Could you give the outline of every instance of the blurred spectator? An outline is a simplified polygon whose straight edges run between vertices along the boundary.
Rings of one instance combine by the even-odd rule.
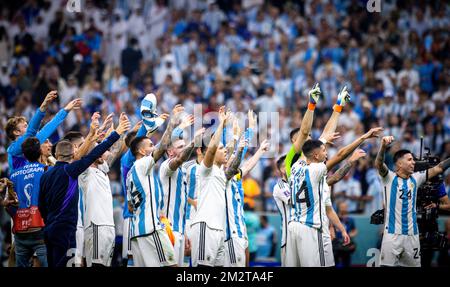
[[[274,227],[269,224],[267,216],[261,216],[260,219],[261,228],[258,232],[257,237],[257,244],[258,248],[257,255],[258,258],[274,258],[276,250],[277,244],[277,238],[276,233]]]
[[[345,175],[343,179],[339,181],[333,186],[333,190],[335,197],[336,201],[343,201],[346,203],[347,211],[350,213],[359,213],[359,203],[361,199],[362,191],[360,182],[353,178],[353,172],[350,172]]]
[[[356,245],[354,239],[358,232],[355,225],[354,219],[348,215],[347,202],[340,202],[338,205],[338,215],[341,222],[344,226],[347,232],[351,239],[350,244],[344,246],[341,232],[338,230],[334,231],[336,232],[335,238],[333,241],[333,252],[334,254],[336,267],[347,267],[351,266],[351,257],[352,253],[356,250]]]
[[[254,212],[254,209],[247,204],[245,204],[244,207],[244,216],[247,230],[248,244],[249,260],[250,262],[254,262],[256,258],[258,249],[257,238],[258,233],[261,227],[260,222],[259,216]]]

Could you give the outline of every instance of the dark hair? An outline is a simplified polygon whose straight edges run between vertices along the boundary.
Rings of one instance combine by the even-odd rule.
[[[307,140],[304,144],[302,148],[302,150],[306,157],[310,157],[315,149],[320,148],[323,144],[323,142],[319,140],[315,140],[311,139],[312,140]]]
[[[285,162],[286,156],[287,155],[283,155],[277,160],[276,164],[278,169],[281,170],[281,167],[284,162]]]
[[[124,141],[126,146],[129,148],[131,143],[135,138],[137,134],[137,131],[131,131],[133,132],[129,132],[126,136]]]
[[[412,152],[408,150],[404,149],[402,149],[398,151],[394,154],[394,159],[393,157],[394,163],[398,163],[396,162],[405,155],[407,154],[411,154],[412,156]]]
[[[290,139],[292,143],[293,139],[293,138],[295,135],[296,134],[299,132],[300,128],[297,128],[293,129],[290,133]]]
[[[75,131],[71,131],[64,135],[63,140],[66,140],[71,142],[72,144],[74,140],[83,138],[83,134],[82,136],[81,132]]]
[[[39,140],[35,137],[29,137],[31,138],[27,138],[22,144],[21,147],[24,155],[26,159],[30,162],[36,162],[38,161],[41,154],[40,144]]]
[[[139,136],[141,137],[136,137],[131,141],[130,146],[131,153],[136,157],[138,153],[138,151],[140,147],[141,142],[149,138],[145,136]]]

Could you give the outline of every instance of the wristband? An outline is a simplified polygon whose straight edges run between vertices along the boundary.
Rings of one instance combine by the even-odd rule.
[[[339,113],[341,113],[343,109],[343,106],[335,104],[333,107],[333,110]]]
[[[310,102],[309,104],[308,102],[308,109],[314,111],[316,106],[316,104]]]

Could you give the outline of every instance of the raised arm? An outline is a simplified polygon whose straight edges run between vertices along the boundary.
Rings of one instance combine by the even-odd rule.
[[[231,179],[237,174],[239,170],[239,166],[241,162],[242,156],[243,151],[246,145],[248,145],[248,141],[244,138],[242,138],[239,144],[235,158],[233,160],[229,166],[225,171],[225,173],[227,180]]]
[[[186,161],[189,159],[192,153],[195,148],[200,146],[202,137],[205,131],[205,128],[201,128],[194,134],[194,138],[189,145],[185,147],[181,153],[175,158],[171,160],[170,159],[169,166],[170,170],[174,171],[179,167]]]
[[[127,118],[121,119],[117,128],[108,138],[94,148],[90,153],[83,157],[79,160],[71,163],[66,166],[66,171],[71,177],[75,178],[79,176],[83,172],[97,159],[103,155],[116,141],[120,139],[120,136],[126,132],[130,127],[130,123]]]
[[[386,136],[381,139],[381,144],[374,163],[375,167],[378,171],[379,174],[383,177],[385,177],[388,172],[388,168],[386,164],[384,162],[385,154],[387,146],[393,142],[395,137],[391,136]]]
[[[178,104],[173,108],[171,118],[158,146],[157,146],[153,152],[153,158],[155,162],[159,160],[163,155],[167,149],[170,143],[173,130],[178,124],[179,120],[179,114],[184,111],[184,107],[183,106]]]
[[[91,116],[91,121],[90,128],[89,132],[84,141],[79,148],[77,153],[75,155],[75,160],[78,160],[89,153],[93,148],[96,142],[100,135],[99,127],[99,123],[100,113],[96,112]]]
[[[45,116],[48,105],[57,98],[57,91],[50,91],[46,96],[39,109],[37,109],[34,115],[31,119],[27,128],[24,134],[16,139],[9,147],[8,150],[9,153],[14,156],[18,156],[22,154],[22,150],[21,146],[24,141],[28,138],[36,135],[38,131],[41,122]]]
[[[383,128],[379,127],[375,128],[373,128],[350,144],[346,146],[339,150],[337,154],[329,160],[326,163],[327,170],[330,170],[335,166],[342,161],[360,145],[367,139],[379,137],[380,134],[383,130]]]
[[[300,154],[303,144],[307,140],[311,130],[312,126],[315,107],[319,99],[321,93],[320,88],[317,82],[314,87],[308,92],[309,97],[309,101],[308,108],[303,118],[298,136],[293,144],[295,152]]]
[[[345,85],[338,95],[338,98],[336,103],[333,107],[333,112],[324,129],[320,138],[325,138],[327,135],[334,134],[336,130],[340,114],[341,114],[343,108],[346,104],[346,103],[350,101],[350,95],[347,90],[348,89]]]
[[[245,162],[244,163],[241,169],[242,171],[242,177],[246,176],[255,166],[260,159],[264,153],[268,151],[270,147],[269,141],[266,138],[261,144],[261,145],[257,151],[250,159]]]
[[[125,149],[123,147],[127,146],[124,144],[125,134],[122,134],[120,138],[111,148],[111,152],[109,156],[106,161],[109,167],[111,167],[116,160],[122,155]],[[121,120],[125,121],[126,120],[130,121],[125,113],[121,113],[119,121]],[[113,125],[111,125],[111,129],[107,132],[107,136],[109,136],[113,131]]]
[[[354,167],[356,163],[358,160],[366,155],[365,151],[361,149],[357,149],[352,155],[347,162],[332,175],[327,177],[327,183],[330,187],[331,186],[333,185],[344,177],[352,167]]]
[[[65,108],[59,111],[52,120],[47,123],[36,135],[41,144],[47,140],[55,131],[58,127],[65,119],[70,111],[81,108],[82,103],[81,99],[75,99],[67,104]]]
[[[428,169],[428,177],[431,178],[438,175],[438,174],[443,173],[450,167],[450,158],[445,159],[447,160],[442,161],[437,165],[432,168]]]
[[[222,136],[223,129],[227,119],[228,116],[229,118],[229,113],[226,112],[224,106],[222,106],[219,110],[219,124],[214,134],[209,143],[205,156],[203,160],[203,164],[208,168],[209,168],[213,165],[214,161],[215,154],[220,143]]]

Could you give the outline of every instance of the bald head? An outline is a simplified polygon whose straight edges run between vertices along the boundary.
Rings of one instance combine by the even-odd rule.
[[[73,160],[74,156],[74,147],[72,143],[70,141],[66,140],[63,140],[59,142],[56,147],[56,157],[58,161],[64,161],[69,162]]]

